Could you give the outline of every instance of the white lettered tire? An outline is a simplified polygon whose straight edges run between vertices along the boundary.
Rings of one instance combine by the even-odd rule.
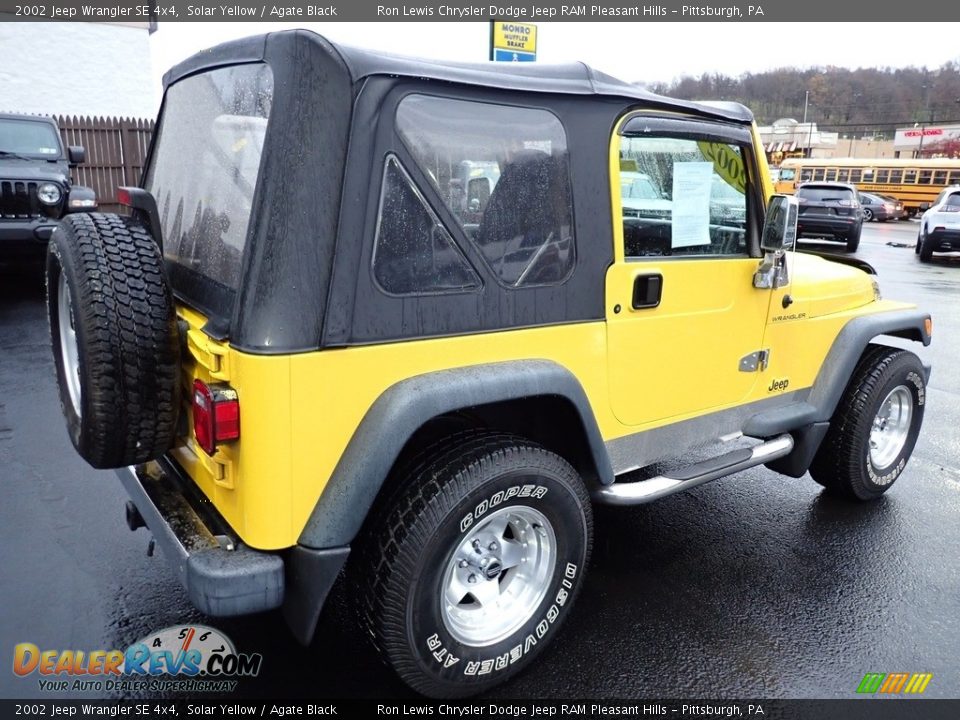
[[[431,697],[459,697],[475,694],[506,680],[531,662],[556,635],[581,586],[589,558],[592,539],[592,517],[588,494],[578,473],[560,456],[521,438],[502,434],[471,432],[450,436],[407,465],[401,476],[390,479],[401,484],[369,524],[369,532],[352,567],[359,596],[358,608],[361,622],[387,663],[414,689]]]
[[[834,414],[828,431],[810,467],[810,475],[830,492],[863,501],[878,498],[890,488],[902,473],[911,455],[920,432],[926,401],[925,371],[921,362],[913,353],[879,345],[871,345],[863,355]]]

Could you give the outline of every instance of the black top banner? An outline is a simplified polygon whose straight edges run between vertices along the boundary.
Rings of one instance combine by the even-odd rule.
[[[960,21],[960,4],[933,0],[913,0],[909,3],[875,2],[866,10],[862,4],[840,4],[827,0],[805,0],[801,2],[768,1],[688,3],[662,1],[658,3],[608,2],[601,4],[571,4],[552,1],[491,3],[424,0],[400,3],[381,0],[282,0],[278,2],[223,0],[166,0],[160,3],[141,0],[0,0],[0,21],[174,22],[273,21],[432,21],[443,22],[509,20],[521,22],[556,21],[585,22],[798,22],[809,21],[854,22],[861,26],[866,18],[871,22]],[[904,28],[904,42],[922,42],[922,38],[911,37],[909,28]]]
[[[446,702],[434,700],[323,700],[301,701],[285,699],[252,701],[224,699],[165,699],[136,701],[28,700],[0,700],[0,710],[4,717],[87,718],[134,718],[138,719],[201,717],[320,718],[324,717],[367,718],[383,717],[406,718],[413,716],[505,720],[551,720],[555,718],[645,718],[669,720],[724,720],[728,718],[744,718],[752,720],[929,720],[954,720],[960,710],[960,700],[832,700],[686,700],[499,700],[493,701],[478,699]]]

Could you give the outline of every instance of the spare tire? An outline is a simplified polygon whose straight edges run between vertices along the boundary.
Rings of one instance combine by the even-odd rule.
[[[117,468],[157,458],[174,444],[180,401],[180,347],[173,298],[164,274],[160,250],[148,231],[133,219],[111,214],[70,214],[58,225],[49,243],[46,266],[48,316],[61,404],[72,443],[82,457],[95,468]]]

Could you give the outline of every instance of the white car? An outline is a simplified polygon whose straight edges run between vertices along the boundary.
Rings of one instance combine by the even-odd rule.
[[[929,209],[924,212],[921,218],[916,250],[921,262],[929,262],[934,252],[960,251],[960,185],[954,185],[944,189]]]
[[[621,192],[623,207],[623,216],[628,217],[662,219],[669,220],[672,213],[672,201],[664,197],[664,193],[659,189],[651,177],[644,173],[629,171],[621,171]]]

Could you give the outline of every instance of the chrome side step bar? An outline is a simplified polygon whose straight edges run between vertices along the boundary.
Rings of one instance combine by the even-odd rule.
[[[794,444],[792,436],[785,434],[747,449],[736,450],[717,457],[646,480],[636,482],[616,483],[601,487],[593,492],[593,500],[599,503],[613,505],[633,505],[647,503],[669,495],[690,489],[705,483],[785,456],[792,451]]]

